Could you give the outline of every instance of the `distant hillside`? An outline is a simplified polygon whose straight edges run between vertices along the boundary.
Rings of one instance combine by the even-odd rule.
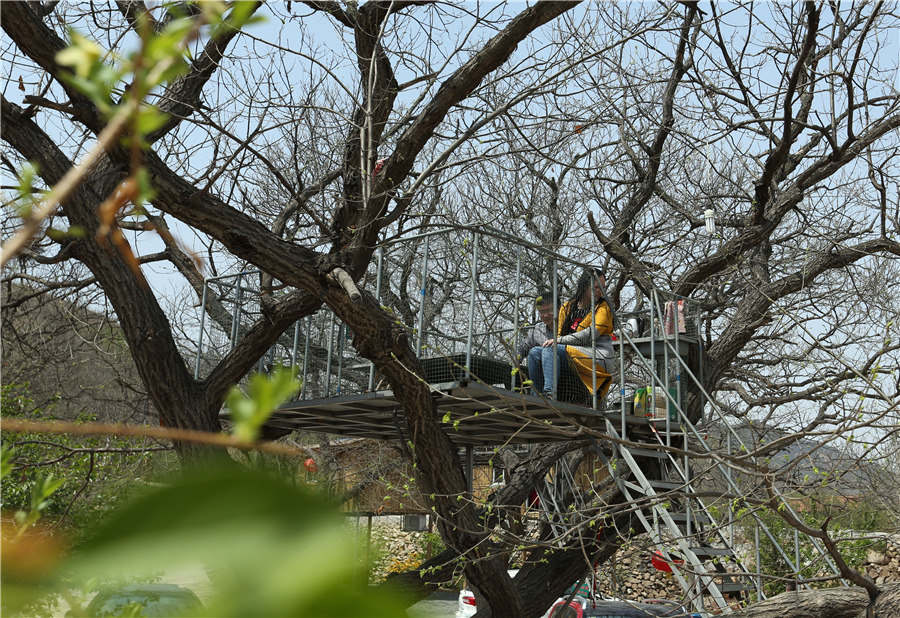
[[[768,467],[779,474],[779,478],[795,486],[820,486],[827,482],[827,491],[841,496],[856,496],[868,494],[878,487],[886,488],[891,487],[896,488],[898,480],[876,463],[860,457],[854,450],[858,445],[850,445],[844,440],[818,441],[807,437],[784,446],[768,457]],[[793,434],[776,427],[765,427],[756,424],[734,427],[735,433],[751,450]],[[720,426],[709,427],[708,435],[711,445],[725,445],[725,430]],[[739,453],[737,443],[732,441],[734,452]]]
[[[85,414],[94,415],[99,421],[156,422],[156,414],[137,377],[134,365],[116,322],[108,314],[86,307],[103,307],[103,300],[84,291],[39,293],[36,289],[20,285],[4,285],[0,291],[0,343],[2,347],[2,384],[29,384],[29,395],[38,407],[45,408],[51,404],[53,416],[64,419],[73,419]]]

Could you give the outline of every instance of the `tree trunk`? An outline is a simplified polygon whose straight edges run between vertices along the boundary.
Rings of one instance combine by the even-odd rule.
[[[732,615],[741,618],[867,618],[866,611],[869,604],[869,595],[863,588],[854,587],[792,592],[786,592],[772,598],[736,612]],[[882,587],[874,605],[874,618],[892,618],[900,615],[900,583],[893,583]]]

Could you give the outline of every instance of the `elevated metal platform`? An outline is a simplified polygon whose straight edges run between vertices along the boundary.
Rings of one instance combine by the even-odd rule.
[[[438,420],[453,442],[460,446],[483,446],[536,443],[572,440],[580,428],[586,427],[605,432],[607,417],[618,425],[622,421],[619,411],[599,411],[573,404],[549,401],[541,397],[474,382],[449,382],[431,385],[438,409]],[[393,441],[407,440],[409,436],[401,407],[391,391],[378,392],[289,402],[276,411],[266,424],[271,427]],[[628,425],[649,427],[650,421],[643,417],[625,416]]]

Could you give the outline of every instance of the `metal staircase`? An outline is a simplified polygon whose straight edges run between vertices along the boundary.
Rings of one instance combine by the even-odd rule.
[[[770,543],[800,587],[810,587],[801,577],[800,538],[805,538],[832,573],[840,573],[818,540],[795,534],[793,553],[782,547],[745,497],[745,485],[712,457],[710,469],[696,470],[696,457],[713,451],[698,428],[701,415],[723,429],[729,451],[751,452],[703,386],[703,343],[700,333],[700,308],[689,300],[653,291],[644,311],[613,316],[617,332],[618,392],[610,391],[605,402],[597,402],[595,393],[567,403],[530,395],[509,369],[517,364],[514,344],[535,317],[532,312],[536,282],[561,292],[561,281],[575,281],[593,256],[559,255],[484,226],[431,231],[385,244],[363,282],[407,327],[450,438],[466,451],[466,470],[472,480],[472,447],[568,441],[567,433],[552,431],[557,427],[586,427],[609,436],[611,447],[595,452],[626,499],[640,506],[636,516],[698,612],[705,615],[704,597],[716,609],[729,614],[727,594],[751,592],[757,600],[765,597],[760,573],[752,573],[733,550],[735,513],[740,509],[755,519],[756,565],[760,565],[759,541]],[[301,393],[274,418],[279,427],[401,442],[407,438],[397,403],[372,365],[353,350],[346,327],[324,308],[288,329],[257,366],[261,372],[278,363],[297,368],[304,383]],[[194,375],[201,380],[264,315],[262,277],[255,271],[207,279],[203,295]],[[604,507],[596,502],[591,479],[585,479],[575,455],[561,458],[536,490],[541,504],[529,516],[553,542],[563,544],[584,532],[586,521]],[[705,504],[697,492],[711,470],[717,473],[730,503],[725,507]],[[635,389],[651,387],[646,408],[654,419],[633,408]],[[793,510],[784,499],[780,508]]]
[[[637,518],[662,555],[671,565],[673,574],[697,612],[705,612],[704,594],[719,612],[731,613],[730,601],[753,590],[758,601],[765,598],[759,575],[749,570],[731,546],[734,538],[732,516],[736,506],[747,506],[741,490],[721,463],[714,463],[733,497],[726,525],[720,524],[709,507],[698,495],[690,457],[676,457],[670,446],[685,451],[713,452],[682,405],[681,396],[685,384],[691,384],[728,430],[729,449],[733,440],[747,453],[747,448],[729,425],[722,412],[708,396],[685,357],[690,345],[699,345],[699,338],[691,337],[688,315],[684,329],[657,318],[666,314],[659,294],[653,294],[650,312],[649,343],[621,328],[619,426],[608,418],[605,430],[612,439],[612,457],[597,452],[627,500],[647,507],[636,510]],[[628,384],[636,381],[654,385],[651,403],[654,414],[662,408],[664,417],[652,419],[648,427],[626,425]],[[756,564],[759,565],[759,533],[763,533],[794,574],[800,572],[799,551],[792,558],[752,509],[749,514],[756,520]],[[806,537],[834,575],[840,572],[816,538]],[[630,348],[632,365],[626,375],[625,357]],[[662,405],[654,399],[660,395],[666,398]],[[791,509],[789,504],[782,500],[782,508]]]

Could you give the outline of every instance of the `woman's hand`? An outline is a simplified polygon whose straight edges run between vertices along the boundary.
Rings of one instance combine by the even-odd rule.
[[[554,340],[550,339],[547,339],[542,345],[542,347],[550,347],[554,344]]]

